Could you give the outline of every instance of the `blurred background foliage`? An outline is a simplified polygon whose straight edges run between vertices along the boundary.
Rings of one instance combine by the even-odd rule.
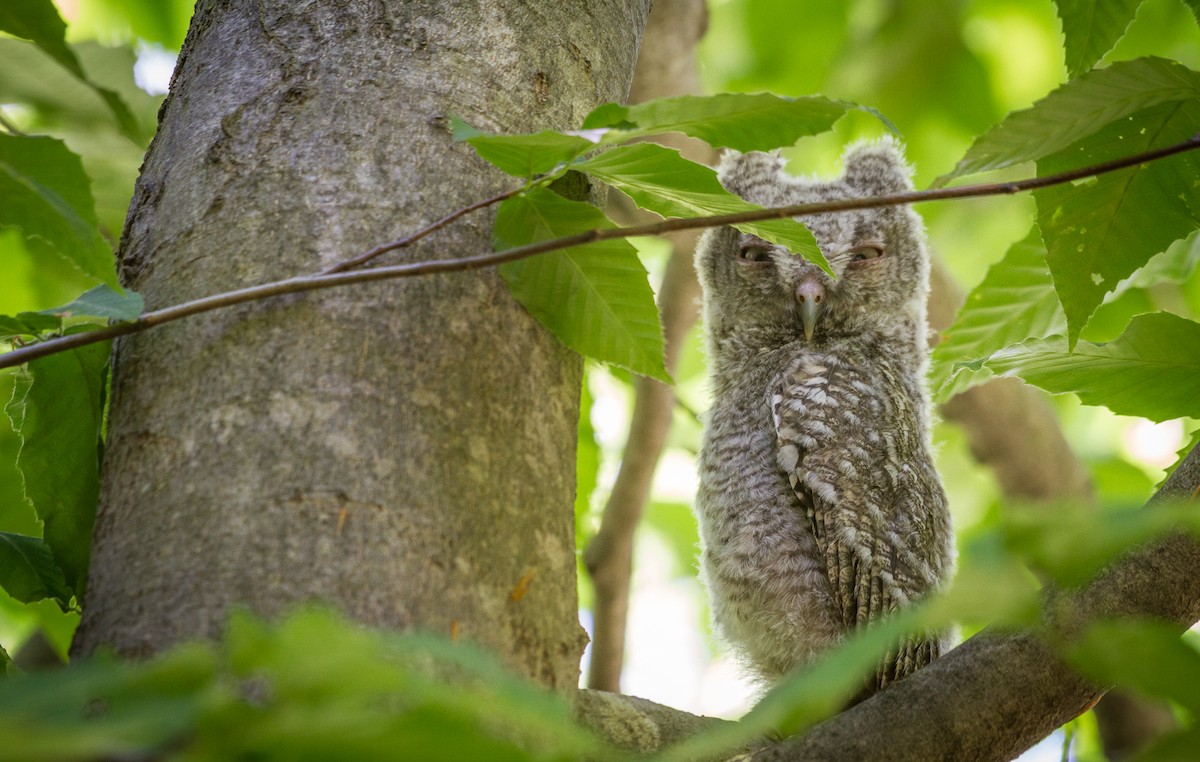
[[[798,95],[817,93],[876,107],[898,126],[921,188],[951,169],[974,139],[1010,111],[1027,106],[1067,79],[1060,23],[1050,0],[858,0],[836,3],[777,0],[711,0],[708,32],[699,53],[706,89]],[[698,418],[708,404],[700,329],[692,330],[675,376],[680,403],[638,539],[624,690],[683,709],[733,717],[746,710],[753,695],[708,629],[704,595],[696,578],[697,534],[690,507],[701,427]],[[81,159],[90,178],[102,231],[115,248],[146,143],[125,137],[101,98],[24,40],[0,36],[0,116],[12,129],[61,138]],[[73,47],[92,80],[119,93],[148,137],[192,11],[189,0],[56,0]],[[1082,405],[1071,395],[1051,399],[1068,441],[1089,469],[1101,505],[1119,508],[1143,503],[1196,428],[1195,420],[1155,424]],[[1023,514],[1002,506],[993,474],[975,463],[958,428],[940,423],[935,433],[940,467],[954,512],[965,572],[978,567],[995,590],[997,567],[986,563],[1005,542],[1015,543],[1052,573],[1061,549],[1033,541]],[[931,244],[962,287],[969,290],[1028,231],[1034,200],[1027,196],[922,204]],[[589,363],[580,431],[579,545],[587,546],[619,463],[633,397],[628,377]],[[0,230],[0,314],[45,309],[68,301],[96,283],[63,261],[28,250],[15,230]],[[1157,54],[1200,70],[1200,28],[1181,0],[1145,0],[1127,32],[1104,62]],[[1129,288],[1103,306],[1082,335],[1088,341],[1106,341],[1119,335],[1133,314],[1164,309],[1194,319],[1200,316],[1200,279],[1187,267],[1174,282]],[[37,631],[63,656],[78,618],[47,601],[23,606],[0,592],[0,641],[13,653]],[[877,119],[852,112],[832,133],[802,140],[789,154],[795,173],[835,174],[844,143],[883,131]],[[35,518],[24,501],[15,462],[17,440],[0,415],[0,531],[39,535]],[[669,250],[662,241],[638,241],[653,278],[660,278]],[[1016,570],[1013,612],[1022,610],[1036,591],[1031,574]],[[1084,758],[1097,753],[1093,720],[1078,721],[1076,753]],[[580,588],[582,621],[589,623],[590,587]],[[0,400],[11,395],[12,374],[0,374]],[[1129,538],[1123,512],[1114,512],[1115,534]],[[1102,641],[1087,641],[1095,662],[1106,657]],[[1030,175],[1027,169],[998,174],[997,178]]]

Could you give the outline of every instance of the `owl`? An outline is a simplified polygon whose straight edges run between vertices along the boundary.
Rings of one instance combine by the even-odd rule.
[[[713,394],[700,456],[697,508],[702,544],[701,564],[717,629],[740,654],[750,671],[767,684],[816,658],[855,631],[941,588],[954,566],[954,545],[946,499],[931,457],[929,398],[924,383],[929,342],[925,311],[929,266],[921,220],[909,207],[891,207],[804,217],[837,279],[784,248],[730,227],[709,230],[697,246],[696,264],[702,285]],[[844,157],[843,177],[824,183],[787,175],[780,156],[760,153],[727,155],[720,166],[720,179],[728,190],[765,207],[910,191],[910,172],[897,145],[889,140],[850,148]],[[930,662],[949,646],[946,633],[923,633],[895,645],[863,688],[862,698]]]

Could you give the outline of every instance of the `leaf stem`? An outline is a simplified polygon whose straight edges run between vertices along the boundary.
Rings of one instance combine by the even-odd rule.
[[[55,353],[133,333],[196,314],[270,297],[358,283],[484,268],[552,251],[595,242],[772,219],[900,205],[939,200],[1015,194],[1108,173],[1200,148],[1200,132],[1187,141],[1127,157],[1058,174],[1000,183],[981,184],[803,204],[706,217],[664,220],[654,223],[610,229],[597,229],[562,238],[543,241],[496,252],[486,252],[460,258],[427,261],[343,272],[384,252],[405,246],[467,213],[521,192],[523,187],[467,206],[411,235],[380,246],[315,275],[297,277],[239,289],[144,313],[135,321],[108,326],[98,330],[59,337],[14,349],[0,356],[0,369],[16,366]]]

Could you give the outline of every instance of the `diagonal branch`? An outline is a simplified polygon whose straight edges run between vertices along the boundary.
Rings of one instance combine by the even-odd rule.
[[[385,253],[407,247],[467,214],[501,202],[522,192],[526,188],[520,187],[490,197],[458,209],[413,233],[396,240],[377,246],[361,254],[330,266],[320,272],[322,276],[356,268]]]
[[[52,339],[16,349],[0,356],[0,369],[19,365],[32,360],[70,349],[145,330],[151,327],[212,310],[281,295],[374,281],[477,269],[505,263],[547,252],[602,241],[766,220],[951,199],[1015,194],[1112,172],[1200,148],[1200,133],[1188,140],[1174,145],[1063,173],[1009,182],[982,184],[804,204],[705,217],[664,220],[656,223],[590,231],[495,252],[487,252],[460,258],[428,261],[345,272],[300,276],[202,298],[143,314],[137,320]]]

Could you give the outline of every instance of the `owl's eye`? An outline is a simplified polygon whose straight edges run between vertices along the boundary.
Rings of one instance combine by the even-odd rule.
[[[851,263],[862,262],[876,259],[884,255],[884,245],[876,243],[871,243],[858,246],[850,250],[849,255]]]
[[[767,245],[757,242],[745,242],[740,246],[738,254],[739,260],[745,263],[756,264],[762,264],[771,262],[770,251]]]

